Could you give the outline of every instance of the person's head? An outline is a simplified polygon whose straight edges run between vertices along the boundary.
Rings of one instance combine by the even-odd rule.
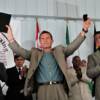
[[[20,55],[14,55],[14,61],[16,66],[18,67],[22,67],[24,63],[25,59]]]
[[[72,58],[72,62],[74,69],[75,69],[79,68],[81,64],[81,60],[79,56],[75,56]]]
[[[40,46],[42,49],[50,49],[52,47],[53,39],[52,34],[50,32],[46,31],[42,31],[39,36]]]
[[[95,37],[94,40],[95,38],[96,49],[100,48],[100,31],[97,31],[94,37]]]
[[[86,67],[87,66],[87,62],[84,58],[81,62],[82,62],[82,67]]]

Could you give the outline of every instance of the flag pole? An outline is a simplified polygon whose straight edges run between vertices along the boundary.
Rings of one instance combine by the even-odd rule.
[[[39,46],[38,40],[39,36],[38,36],[40,31],[38,22],[38,18],[36,16],[36,26],[35,39],[35,47],[38,48]]]

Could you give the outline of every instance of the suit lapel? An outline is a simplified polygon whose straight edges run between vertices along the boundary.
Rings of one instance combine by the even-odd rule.
[[[99,64],[100,62],[100,51],[99,50],[95,52],[94,57]]]
[[[54,50],[53,53],[54,56],[57,61],[57,63],[58,63],[60,68],[64,75],[68,86],[69,88],[70,93],[71,93],[71,84],[69,80],[69,74],[67,70],[67,64],[65,62],[64,55],[60,53],[59,55],[59,52],[61,51]],[[71,94],[69,94],[69,95],[70,95]]]
[[[32,55],[30,66],[27,76],[28,79],[30,79],[34,73],[36,71],[37,67],[38,67],[39,63],[43,55],[43,51],[41,51],[37,53],[37,52]],[[33,56],[36,56],[36,57]],[[36,58],[36,57],[38,57]]]

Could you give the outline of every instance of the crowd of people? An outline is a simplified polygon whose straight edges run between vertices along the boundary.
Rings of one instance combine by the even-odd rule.
[[[72,60],[72,64],[73,64],[72,68],[68,68],[67,62],[66,62],[65,58],[68,57],[76,51],[80,46],[85,39],[86,38],[85,34],[87,33],[89,28],[91,24],[91,20],[89,18],[85,21],[83,21],[83,25],[82,30],[73,42],[71,43],[66,47],[59,45],[53,48],[52,49],[53,40],[54,42],[53,37],[51,33],[45,30],[40,33],[39,37],[40,47],[42,48],[31,48],[31,50],[27,50],[20,46],[13,36],[12,28],[8,25],[6,25],[7,29],[8,29],[7,34],[7,38],[9,42],[9,46],[15,54],[14,57],[15,65],[10,68],[2,70],[2,67],[5,68],[1,62],[0,65],[0,82],[1,80],[0,86],[0,100],[30,100],[34,100],[32,96],[33,93],[36,93],[36,100],[92,100],[92,91],[93,93],[92,85],[92,81],[95,80],[94,83],[96,83],[95,88],[95,100],[100,100],[99,87],[99,82],[100,60],[100,55],[99,57],[100,51],[99,52],[100,48],[99,49],[100,43],[100,35],[95,37],[96,42],[98,42],[98,47],[96,52],[88,57],[88,61],[84,60],[83,60],[78,56],[74,56]],[[30,62],[29,68],[23,66],[25,60],[31,61]],[[3,88],[4,86],[8,87],[4,96],[3,92]],[[2,82],[3,85],[1,85]]]

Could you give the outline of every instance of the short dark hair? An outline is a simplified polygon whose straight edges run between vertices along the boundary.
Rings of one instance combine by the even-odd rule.
[[[74,61],[80,56],[77,55],[72,58],[72,63],[74,63]]]
[[[14,56],[14,60],[20,57],[22,57],[24,60],[25,58],[20,55],[16,54]]]
[[[96,31],[94,34],[95,37],[97,34],[100,34],[100,31]]]
[[[41,32],[39,36],[39,40],[41,37],[41,35],[46,33],[46,34],[50,35],[50,36],[53,41],[53,37],[52,34],[48,31],[45,30]]]

